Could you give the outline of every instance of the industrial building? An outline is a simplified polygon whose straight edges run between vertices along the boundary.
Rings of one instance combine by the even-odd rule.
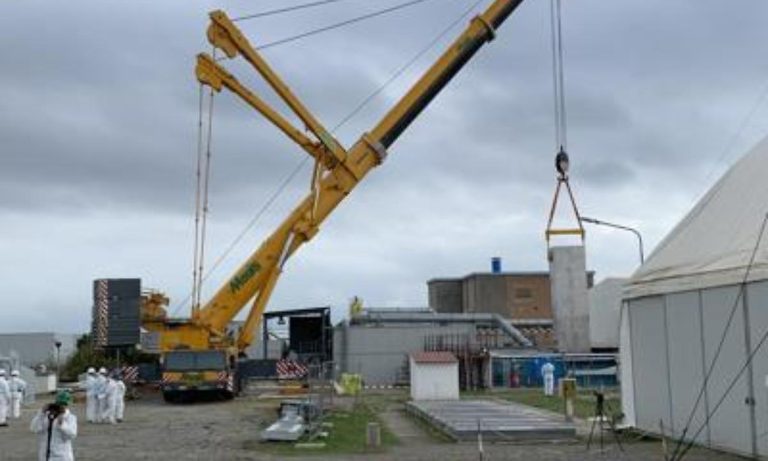
[[[32,368],[37,368],[41,365],[52,366],[56,364],[57,354],[56,344],[60,342],[60,359],[63,364],[76,350],[77,335],[48,332],[34,332],[32,333],[8,333],[0,334],[0,356],[17,358],[22,365]]]
[[[369,385],[409,384],[409,363],[408,358],[411,353],[439,349],[461,353],[466,357],[475,356],[475,361],[482,370],[463,370],[462,377],[466,386],[479,385],[488,375],[487,356],[483,359],[479,357],[483,350],[498,349],[519,349],[529,347],[533,345],[514,323],[496,314],[442,314],[426,309],[369,309],[335,326],[333,338],[334,360],[340,371],[361,374]],[[522,320],[517,325],[534,326],[529,321]]]
[[[764,344],[768,331],[768,254],[764,251],[767,186],[764,173],[768,173],[768,141],[764,140],[729,170],[660,244],[644,265],[636,272],[627,285],[621,324],[622,400],[627,422],[645,431],[659,433],[662,422],[667,435],[682,436],[699,443],[749,456],[768,457],[768,391],[768,357]]]
[[[500,272],[472,273],[463,277],[455,278],[437,278],[427,281],[428,291],[429,307],[440,313],[494,313],[510,319],[552,319],[552,308],[550,282],[550,275],[548,271],[528,272]],[[587,272],[587,287],[593,287],[594,272]]]
[[[437,278],[427,281],[429,306],[434,312],[455,314],[466,313],[487,313],[496,314],[511,320],[531,320],[531,326],[526,326],[524,322],[518,322],[521,330],[539,349],[554,350],[559,348],[554,328],[555,314],[553,310],[551,277],[549,271],[502,272],[500,259],[494,258],[491,272],[475,273],[456,278]],[[618,315],[620,303],[620,279],[603,282],[598,288],[594,286],[595,272],[586,271],[586,287],[591,292],[596,289],[586,308],[585,317],[589,317],[589,326],[584,325],[581,329],[582,345],[577,352],[602,351],[615,351],[618,347]]]

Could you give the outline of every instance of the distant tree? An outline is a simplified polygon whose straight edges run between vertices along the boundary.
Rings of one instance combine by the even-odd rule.
[[[62,364],[61,375],[61,381],[76,381],[79,374],[84,373],[88,367],[93,367],[97,369],[101,367],[110,368],[116,366],[116,360],[106,356],[103,351],[95,349],[92,344],[90,339],[90,335],[86,334],[78,339],[76,343],[77,348],[75,352],[63,366]]]
[[[105,351],[100,349],[94,348],[89,334],[83,334],[76,342],[76,352],[62,365],[61,374],[62,381],[76,381],[79,375],[85,372],[90,367],[98,368],[103,367],[110,369],[117,367],[118,363],[116,350]],[[152,363],[157,361],[157,355],[144,353],[132,347],[131,348],[121,349],[119,364],[122,366],[140,363]]]

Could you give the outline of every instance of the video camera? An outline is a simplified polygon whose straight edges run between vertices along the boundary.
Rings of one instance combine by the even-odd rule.
[[[51,403],[45,407],[44,412],[48,419],[53,420],[64,413],[66,409],[65,407],[59,404],[55,403]]]

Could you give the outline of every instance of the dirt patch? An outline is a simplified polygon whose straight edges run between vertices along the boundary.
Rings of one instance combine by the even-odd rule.
[[[164,461],[209,460],[276,460],[287,459],[285,455],[260,451],[257,442],[260,429],[275,419],[277,402],[260,400],[249,397],[226,402],[180,405],[168,405],[156,396],[150,395],[138,401],[127,403],[125,423],[113,426],[85,424],[84,419],[84,405],[76,404],[73,409],[80,423],[80,433],[75,442],[76,460],[81,461],[159,460]],[[400,398],[387,399],[387,405],[381,405],[380,417],[403,441],[388,452],[376,454],[352,455],[291,455],[290,460],[334,461],[357,460],[435,460],[446,461],[478,459],[477,447],[472,444],[445,443],[419,434],[420,428],[414,426],[399,412]],[[538,461],[561,460],[595,460],[618,459],[635,461],[663,460],[660,443],[655,442],[642,442],[629,445],[625,455],[610,446],[608,453],[601,455],[596,451],[587,452],[583,443],[564,446],[547,444],[531,445],[515,445],[487,444],[485,448],[486,458],[493,461],[534,459]],[[24,408],[21,421],[13,421],[10,428],[0,429],[0,461],[27,461],[36,459],[37,439],[28,429],[32,417],[37,408]],[[711,460],[734,461],[740,458],[704,450],[693,450],[686,459],[690,461],[707,461]]]

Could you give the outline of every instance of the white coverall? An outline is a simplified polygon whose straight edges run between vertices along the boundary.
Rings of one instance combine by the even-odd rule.
[[[95,387],[97,403],[96,405],[95,422],[99,423],[103,422],[103,415],[105,414],[105,410],[107,406],[106,395],[107,377],[99,373],[96,378],[96,383]]]
[[[124,383],[121,379],[116,379],[115,382],[116,388],[114,402],[114,416],[117,422],[122,422],[124,416],[125,400],[126,387]]]
[[[97,422],[97,412],[98,408],[97,391],[98,380],[95,374],[88,374],[85,381],[86,399],[86,420],[91,423]]]
[[[102,409],[101,422],[106,423],[115,424],[116,421],[115,416],[115,407],[117,391],[117,385],[115,380],[111,378],[107,378],[106,383],[104,387],[105,403]]]
[[[11,394],[11,414],[12,418],[17,419],[21,417],[21,406],[27,385],[25,381],[18,376],[12,376],[9,383]]]
[[[50,456],[47,460],[54,461],[74,461],[74,457],[72,445],[72,441],[77,435],[77,418],[67,408],[64,413],[53,421],[53,427],[51,433]],[[33,419],[30,426],[30,430],[38,435],[39,444],[38,461],[46,461],[46,457],[48,444],[48,436],[49,420],[47,415],[40,409]]]
[[[542,366],[541,371],[544,383],[544,394],[551,397],[554,393],[554,373],[555,369],[554,365],[548,362]]]
[[[0,425],[7,425],[7,419],[8,413],[11,397],[10,388],[6,379],[4,376],[0,376]]]

